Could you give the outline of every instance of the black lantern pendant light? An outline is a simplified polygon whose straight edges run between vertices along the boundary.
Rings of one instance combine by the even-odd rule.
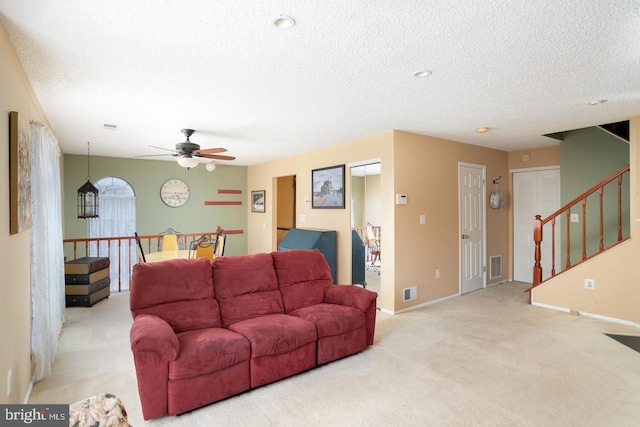
[[[88,167],[87,181],[83,186],[78,189],[77,202],[77,218],[98,218],[98,196],[99,190],[90,182],[90,160],[89,141],[87,144],[87,161]]]

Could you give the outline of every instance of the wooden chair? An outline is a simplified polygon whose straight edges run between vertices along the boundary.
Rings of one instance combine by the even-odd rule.
[[[136,231],[135,233],[134,233],[137,246],[138,256],[138,262],[146,262],[146,260],[142,246],[138,235]]]

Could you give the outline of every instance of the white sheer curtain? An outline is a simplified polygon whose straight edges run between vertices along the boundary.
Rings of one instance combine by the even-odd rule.
[[[126,181],[113,177],[109,177],[98,180],[95,185],[99,192],[99,199],[98,218],[87,220],[87,234],[89,238],[133,236],[135,231],[136,215],[136,200],[133,190]],[[134,239],[128,247],[124,245],[119,249],[117,241],[112,239],[109,250],[107,241],[102,242],[98,252],[97,245],[91,245],[89,249],[89,256],[109,256],[110,262],[111,291],[118,292],[118,278],[120,278],[120,289],[124,291],[129,289],[129,272],[131,268],[137,261],[137,252]]]
[[[48,127],[41,123],[31,122],[31,152],[32,214],[33,222],[31,232],[31,292],[32,310],[31,314],[32,332],[32,350],[35,356],[35,371],[36,381],[49,374],[58,348],[58,339],[65,317],[64,272],[60,167],[60,151],[57,139]]]

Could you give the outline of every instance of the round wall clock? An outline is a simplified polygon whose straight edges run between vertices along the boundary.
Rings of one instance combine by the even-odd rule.
[[[168,207],[179,207],[185,204],[189,198],[189,188],[186,182],[179,179],[169,179],[161,186],[160,195],[162,200]]]

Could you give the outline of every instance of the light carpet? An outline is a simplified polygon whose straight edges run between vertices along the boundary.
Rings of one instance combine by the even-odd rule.
[[[69,308],[52,374],[35,385],[30,403],[70,403],[95,394],[107,392],[117,395],[126,405],[130,423],[136,426],[414,426],[640,426],[640,354],[608,337],[605,333],[640,335],[639,329],[527,305],[526,284],[509,283],[492,287],[392,317],[378,311],[375,344],[363,352],[312,370],[184,414],[145,422],[142,417],[128,335],[131,322],[127,293],[113,295],[91,308]]]

